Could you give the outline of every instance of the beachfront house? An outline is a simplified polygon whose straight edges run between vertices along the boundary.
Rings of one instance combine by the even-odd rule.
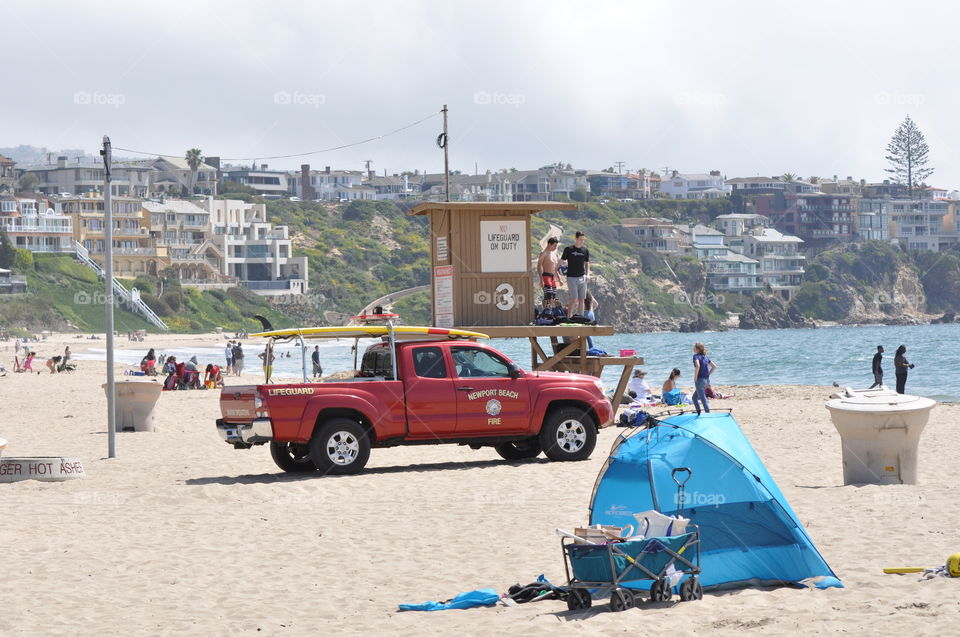
[[[681,253],[681,235],[672,221],[663,218],[653,217],[641,217],[637,218],[626,218],[616,227],[622,240],[637,244],[639,247],[663,253],[677,255]]]
[[[0,228],[6,231],[11,241],[15,247],[37,253],[66,253],[73,252],[73,220],[71,216],[58,213],[49,205],[47,198],[35,195],[29,196],[15,196],[4,193],[0,195]]]
[[[238,183],[253,189],[256,195],[269,199],[279,199],[287,197],[289,193],[288,173],[283,171],[268,170],[268,164],[262,164],[258,167],[254,166],[234,166],[229,164],[222,167],[220,173],[220,183],[229,181]]]
[[[300,173],[291,173],[287,174],[288,194],[305,200],[330,201],[374,200],[377,192],[375,188],[368,186],[363,183],[364,172],[360,171],[346,170],[332,170],[330,166],[326,166],[323,170],[311,170],[309,165],[304,165]]]
[[[730,190],[720,172],[716,169],[705,174],[682,174],[674,170],[671,174],[663,177],[660,183],[660,192],[670,199],[717,199],[727,196]]]
[[[64,195],[76,195],[88,193],[102,193],[105,175],[102,161],[93,158],[79,157],[71,163],[66,156],[59,156],[55,163],[28,165],[17,169],[24,175],[33,175],[37,181],[34,191],[47,195],[59,194]],[[143,197],[147,195],[157,171],[151,166],[142,162],[114,162],[112,171],[111,187],[112,195],[122,197]]]
[[[783,298],[789,300],[803,282],[805,258],[800,252],[800,246],[805,242],[797,236],[785,235],[772,228],[761,228],[757,227],[743,236],[743,255],[759,262],[758,271],[761,286],[781,294]]]
[[[211,241],[215,243],[222,257],[220,274],[235,278],[238,284],[264,296],[303,294],[308,290],[308,257],[293,257],[292,244],[287,226],[275,226],[266,220],[266,204],[256,204],[235,200],[216,199],[211,196],[204,201],[204,207],[209,214],[212,233]]]

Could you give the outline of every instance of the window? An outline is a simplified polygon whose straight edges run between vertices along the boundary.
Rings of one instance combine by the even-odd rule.
[[[451,349],[458,377],[509,377],[509,364],[500,357],[488,351],[471,347],[455,347]]]
[[[361,364],[360,371],[361,376],[370,377],[381,377],[393,381],[391,352],[389,348],[385,347],[381,347],[365,353]]]
[[[414,366],[416,375],[423,378],[447,378],[447,376],[441,348],[437,347],[421,347],[413,351]]]

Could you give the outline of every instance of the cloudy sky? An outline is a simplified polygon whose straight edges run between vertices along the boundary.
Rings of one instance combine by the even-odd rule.
[[[935,185],[960,188],[960,103],[954,71],[960,51],[956,30],[960,11],[943,3],[827,2],[470,2],[121,2],[43,3],[6,0],[0,4],[6,54],[0,110],[0,146],[28,145],[94,150],[105,132],[117,147],[181,156],[189,146],[226,158],[262,158],[328,148],[376,136],[437,113],[444,102],[450,106],[451,167],[468,172],[569,162],[578,167],[602,168],[623,160],[627,169],[668,167],[688,173],[719,169],[729,177],[785,173],[882,179],[886,140],[908,112],[927,135]],[[436,117],[405,131],[359,147],[300,158],[267,160],[272,167],[295,168],[303,162],[358,170],[368,158],[379,173],[413,169],[440,171],[443,157],[434,143],[442,122]]]

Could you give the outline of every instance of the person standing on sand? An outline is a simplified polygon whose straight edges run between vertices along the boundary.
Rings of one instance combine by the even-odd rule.
[[[225,357],[225,365],[224,369],[226,374],[229,374],[233,368],[233,341],[231,340],[227,342],[224,353]]]
[[[705,345],[701,342],[695,342],[693,349],[694,353],[693,358],[694,370],[695,388],[693,398],[693,403],[699,416],[702,410],[708,413],[710,412],[708,401],[705,392],[706,388],[710,384],[709,380],[710,376],[718,366],[707,356],[707,351]]]
[[[905,386],[908,375],[908,370],[914,368],[913,364],[909,363],[905,357],[906,347],[902,344],[896,349],[894,362],[896,381],[896,392],[900,394],[905,394]]]
[[[871,389],[875,387],[882,386],[883,378],[882,361],[884,349],[881,345],[878,345],[876,354],[874,355],[872,363],[872,372],[874,376],[874,383],[867,389]]]
[[[576,231],[574,245],[565,247],[561,256],[561,264],[566,266],[567,283],[570,296],[571,311],[573,315],[583,315],[585,308],[585,300],[590,272],[590,265],[589,250],[584,246],[586,235],[583,231]]]
[[[234,374],[238,376],[242,375],[244,354],[242,348],[242,344],[238,341],[233,349],[233,354]]]
[[[315,348],[311,355],[312,364],[313,368],[313,376],[318,378],[322,376],[322,367],[320,362],[320,358],[319,347],[315,345]]]

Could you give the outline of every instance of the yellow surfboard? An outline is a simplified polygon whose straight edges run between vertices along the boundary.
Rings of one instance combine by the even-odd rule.
[[[260,337],[267,338],[281,338],[301,336],[306,339],[357,338],[374,338],[389,335],[390,330],[387,326],[377,325],[362,325],[358,326],[331,326],[282,329],[249,334],[250,338]],[[466,339],[489,338],[486,334],[459,329],[417,326],[397,326],[393,328],[394,334],[399,337],[421,336],[428,337],[445,337],[453,339]]]

